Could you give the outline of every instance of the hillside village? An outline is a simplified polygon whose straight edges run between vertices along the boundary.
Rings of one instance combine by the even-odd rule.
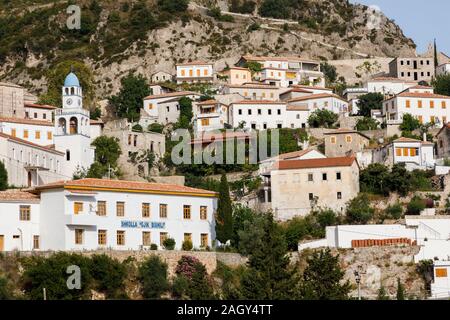
[[[254,258],[274,254],[287,278],[292,264],[304,273],[314,272],[312,260],[332,264],[344,294],[331,298],[392,298],[405,290],[412,299],[450,299],[450,57],[438,50],[435,42],[426,52],[392,56],[381,66],[377,59],[354,57],[357,66],[344,72],[351,75],[351,82],[339,73],[341,61],[304,57],[302,53],[261,55],[245,52],[238,58],[224,64],[212,59],[185,58],[181,63],[163,64],[149,73],[132,70],[118,80],[121,86],[110,95],[99,98],[89,64],[73,58],[59,62],[52,70],[44,92],[7,77],[0,88],[0,253],[20,252],[43,264],[49,252],[81,252],[101,260],[95,253],[106,253],[125,262],[128,256],[159,255],[169,264],[168,274],[180,277],[184,265],[203,263],[200,273],[210,288],[205,295],[169,290],[148,294],[145,279],[142,283],[144,297],[208,299],[214,296],[226,299],[278,299],[248,289],[262,281],[251,275],[252,268],[259,268]],[[196,4],[210,16],[230,23],[232,12]],[[0,274],[10,275],[12,285],[17,285],[19,276],[3,259],[0,263]],[[305,281],[298,292],[301,298],[318,299],[312,284]],[[142,298],[135,286],[128,283],[127,297]],[[286,292],[280,299],[297,296],[281,284]],[[118,297],[108,291],[103,298]],[[181,144],[184,132],[188,140]]]

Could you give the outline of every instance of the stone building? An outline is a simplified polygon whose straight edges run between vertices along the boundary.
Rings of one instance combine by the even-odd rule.
[[[370,142],[370,138],[362,133],[354,130],[341,128],[327,133],[325,133],[325,155],[328,157],[338,157],[347,156],[353,153],[357,153],[362,151],[367,148]]]

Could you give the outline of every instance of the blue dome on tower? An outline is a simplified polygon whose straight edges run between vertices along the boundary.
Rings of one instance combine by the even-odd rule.
[[[65,79],[64,84],[65,87],[80,87],[80,84],[78,79],[76,75],[72,72],[70,72]]]

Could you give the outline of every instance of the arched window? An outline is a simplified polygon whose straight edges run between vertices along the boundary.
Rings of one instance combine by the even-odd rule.
[[[65,118],[60,118],[58,122],[58,128],[59,134],[65,135],[67,133],[66,126],[66,122]]]
[[[75,90],[72,86],[71,91],[71,95],[74,95],[75,94]]]
[[[72,117],[70,120],[70,134],[77,134],[78,132],[78,119],[76,117]]]
[[[67,88],[65,88],[65,92],[67,96],[69,93],[69,89]]]

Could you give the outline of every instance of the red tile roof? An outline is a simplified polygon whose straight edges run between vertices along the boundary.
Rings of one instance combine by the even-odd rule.
[[[166,98],[182,96],[195,95],[200,96],[199,94],[194,92],[188,91],[179,91],[177,92],[173,92],[157,95],[151,95],[144,98],[144,100],[155,99],[162,98]]]
[[[91,125],[103,125],[104,123],[101,119],[95,120],[91,119],[90,122]]]
[[[446,99],[450,99],[450,96],[441,95],[432,93],[426,93],[408,92],[403,92],[396,96],[397,97],[402,97],[421,98],[427,98]],[[395,98],[390,98],[392,99],[396,98],[394,97]]]
[[[6,117],[0,117],[0,122],[16,123],[23,124],[35,125],[48,126],[53,126],[53,123],[50,121],[39,120],[29,119],[14,118]]]
[[[302,105],[297,105],[299,106],[292,105],[288,105],[286,108],[287,111],[309,111],[309,109],[308,105],[304,104]]]
[[[340,128],[329,132],[325,132],[324,135],[329,135],[346,134],[358,134],[370,140],[370,138],[366,135],[363,134],[363,133],[356,130],[349,129],[345,128]]]
[[[272,85],[257,83],[246,83],[242,85],[228,85],[228,88],[238,88],[259,89],[266,89],[279,90],[280,88],[276,86]]]
[[[59,108],[49,105],[44,105],[29,103],[24,103],[25,107],[32,108],[44,109],[53,110],[57,109]]]
[[[34,189],[39,192],[39,191],[51,189],[62,189],[92,191],[96,190],[101,191],[101,190],[117,192],[133,192],[163,194],[168,193],[178,195],[188,195],[212,197],[216,196],[216,193],[212,191],[194,188],[171,184],[167,184],[143,182],[118,180],[96,179],[87,178],[85,179],[70,181],[60,181],[37,187]]]
[[[433,143],[428,141],[424,141],[411,138],[402,137],[393,141],[395,143],[420,143],[426,145],[433,145]]]
[[[335,98],[345,102],[347,102],[346,100],[339,96],[334,94],[326,93],[321,93],[319,94],[314,94],[306,96],[294,98],[287,100],[289,102],[297,102],[302,101],[319,99],[326,98]]]
[[[39,149],[49,152],[61,155],[64,155],[64,153],[53,149],[52,148],[53,145],[47,147],[36,144],[10,135],[2,133],[0,133],[0,137],[2,137],[15,142]]]
[[[314,94],[312,93],[314,92],[310,91],[304,89],[298,88],[293,88],[291,89],[286,91],[281,94],[291,93],[289,92],[305,93]]]
[[[258,56],[244,55],[246,56],[242,56],[242,58],[248,61],[281,61],[285,62],[289,61],[296,62],[303,62],[320,63],[317,61],[304,59],[299,57],[272,57],[262,56]]]
[[[316,159],[294,160],[283,160],[278,162],[274,165],[275,170],[287,170],[302,169],[313,168],[336,167],[348,167],[352,165],[356,160],[356,158],[352,156],[353,157],[344,157],[330,158]]]
[[[197,60],[197,61],[188,62],[184,63],[176,64],[178,66],[182,66],[199,65],[213,65],[213,63],[209,63],[204,61]]]
[[[29,202],[33,202],[38,203],[39,201],[39,196],[36,195],[29,192],[27,192],[19,190],[15,190],[11,189],[13,190],[8,190],[1,192],[0,193],[0,202],[13,202],[18,201]]]

